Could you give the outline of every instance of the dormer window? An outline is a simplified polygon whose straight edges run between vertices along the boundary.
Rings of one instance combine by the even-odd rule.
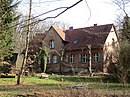
[[[54,48],[54,40],[50,40],[50,48]]]
[[[75,39],[73,43],[74,45],[78,44],[78,39]]]

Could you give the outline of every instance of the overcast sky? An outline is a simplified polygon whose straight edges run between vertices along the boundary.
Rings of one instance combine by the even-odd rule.
[[[57,18],[51,20],[56,20],[66,22],[75,28],[79,28],[88,26],[92,26],[93,24],[97,24],[99,25],[113,23],[115,22],[117,17],[118,12],[118,8],[114,3],[113,5],[112,0],[86,0],[87,2],[87,4],[84,0],[77,5],[67,11],[61,15]],[[45,4],[45,0],[35,0],[31,0],[33,1],[32,8],[32,15],[35,16],[41,14],[45,12],[62,6],[63,7],[70,6],[80,0],[59,0],[55,2],[46,2]],[[20,12],[24,14],[24,15],[28,14],[28,9],[29,3],[28,5],[29,0],[22,0],[22,2],[19,6],[19,8]],[[44,19],[43,18],[50,16],[54,16],[62,10],[60,10],[55,12],[54,12],[50,14],[44,15],[38,18]],[[47,1],[54,1],[52,0],[46,0]]]

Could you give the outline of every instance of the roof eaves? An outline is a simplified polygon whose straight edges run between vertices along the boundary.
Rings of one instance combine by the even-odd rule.
[[[59,35],[63,41],[66,41],[65,34],[64,30],[54,26],[51,27],[57,32],[58,36]]]

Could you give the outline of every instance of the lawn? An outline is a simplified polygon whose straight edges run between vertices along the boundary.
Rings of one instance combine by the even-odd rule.
[[[126,85],[128,86],[124,88],[124,86],[123,85],[119,83],[115,83],[105,82],[98,76],[91,77],[87,76],[78,76],[60,75],[49,75],[49,77],[45,79],[40,79],[40,74],[38,74],[34,76],[23,76],[21,79],[21,83],[20,85],[16,85],[17,78],[0,78],[0,97],[24,97],[19,95],[25,95],[25,97],[28,95],[39,95],[35,97],[39,97],[77,97],[110,97],[113,95],[119,95],[116,97],[120,97],[124,95],[127,97],[129,97],[130,95],[129,93],[130,89],[130,84]]]

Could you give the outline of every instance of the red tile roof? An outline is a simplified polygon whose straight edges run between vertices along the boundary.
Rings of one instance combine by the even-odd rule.
[[[55,26],[52,26],[61,38],[61,39],[65,41],[65,34],[64,30],[59,28]]]
[[[66,36],[69,41],[69,42],[70,43],[66,44],[65,48],[68,50],[80,49],[85,48],[88,46],[86,45],[91,45],[93,47],[98,47],[104,44],[107,37],[113,25],[114,24],[109,24],[105,25],[101,25],[97,26],[97,25],[95,26],[82,28],[76,29],[66,30]]]
[[[97,25],[89,27],[85,27],[85,29],[90,30],[88,31],[98,33],[103,32],[110,32],[111,28],[112,28],[113,24],[107,24],[105,25]],[[84,28],[83,27],[83,29],[84,29]]]
[[[57,33],[61,38],[64,41],[68,41],[68,42],[65,46],[66,49],[69,50],[75,50],[85,48],[88,46],[86,45],[90,45],[94,48],[95,46],[95,48],[100,46],[104,44],[109,33],[113,25],[114,24],[108,24],[104,25],[99,25],[99,26],[97,25],[89,27],[74,29],[67,30],[65,31],[57,27],[53,26],[52,27]],[[39,51],[39,47],[43,46],[42,45],[42,41],[44,38],[46,34],[44,33],[40,34],[36,34],[32,40],[30,41],[29,46],[29,52],[34,52]]]

